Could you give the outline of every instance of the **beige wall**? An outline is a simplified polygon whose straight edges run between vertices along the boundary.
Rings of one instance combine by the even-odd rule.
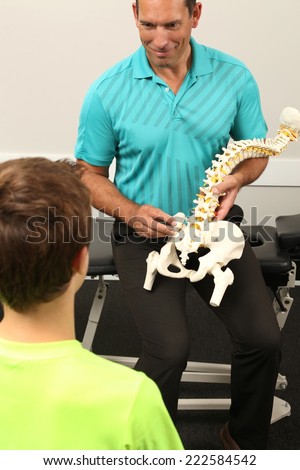
[[[300,212],[300,187],[292,187],[260,186],[250,186],[248,187],[244,187],[240,192],[237,199],[237,203],[240,204],[244,212],[244,223],[250,225],[258,225],[260,224],[275,225],[275,218],[280,215],[295,214]]]
[[[76,138],[78,117],[84,95],[90,83],[108,67],[136,49],[140,45],[131,10],[131,0],[0,0],[0,57],[1,63],[0,110],[0,160],[19,155],[48,155],[54,158],[64,155],[72,155]],[[250,0],[203,0],[203,15],[199,26],[194,32],[194,37],[201,42],[225,51],[242,59],[252,70],[259,85],[264,112],[269,126],[270,137],[274,135],[278,126],[278,117],[283,107],[288,106],[300,107],[300,72],[299,57],[300,31],[299,26],[300,0]],[[275,166],[272,161],[265,179],[256,186],[244,190],[241,199],[248,194],[262,206],[274,213],[285,199],[287,208],[295,205],[294,195],[295,186],[300,186],[300,143],[290,147]],[[286,177],[281,182],[281,175],[284,171]],[[274,185],[280,188],[274,191]],[[248,196],[244,202],[248,204]],[[274,203],[273,209],[268,207]]]

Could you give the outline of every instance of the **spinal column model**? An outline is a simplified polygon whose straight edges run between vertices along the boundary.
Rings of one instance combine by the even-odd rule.
[[[199,281],[209,274],[214,276],[215,287],[210,302],[212,306],[219,306],[227,287],[233,283],[234,277],[232,272],[228,267],[224,270],[221,268],[227,265],[230,260],[237,259],[241,257],[245,243],[243,233],[236,224],[225,221],[213,221],[219,202],[219,195],[212,193],[212,187],[224,180],[240,162],[246,159],[276,156],[283,152],[291,141],[295,141],[300,133],[300,114],[298,110],[293,108],[285,108],[282,112],[280,118],[280,128],[275,138],[257,139],[231,142],[221,155],[217,155],[211,166],[206,172],[206,178],[203,187],[199,187],[198,199],[194,201],[196,205],[192,216],[188,218],[183,213],[177,213],[174,217],[177,222],[175,235],[171,237],[159,253],[155,251],[151,252],[147,259],[147,271],[144,288],[151,291],[157,272],[168,277],[179,278],[187,277],[192,282]],[[191,252],[197,253],[200,247],[208,248],[209,252],[200,258],[199,268],[196,270],[184,268]],[[180,252],[179,258],[176,251]]]

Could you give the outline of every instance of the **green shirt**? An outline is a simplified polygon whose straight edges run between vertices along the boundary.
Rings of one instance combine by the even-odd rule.
[[[84,349],[77,340],[45,343],[18,343],[0,339],[0,449],[5,450],[76,450],[112,450],[149,449],[154,450],[183,449],[182,443],[163,403],[159,390],[152,380],[142,373],[104,359]]]
[[[122,194],[140,204],[150,204],[159,208],[172,215],[180,211],[187,215],[194,206],[193,202],[205,176],[205,170],[210,167],[215,155],[222,152],[222,147],[226,147],[230,138],[237,140],[259,138],[265,137],[267,129],[261,110],[259,93],[255,80],[245,65],[237,59],[217,50],[199,44],[191,37],[192,55],[192,65],[176,96],[164,81],[155,74],[149,64],[143,47],[129,57],[108,70],[92,84],[85,98],[81,112],[75,156],[95,166],[109,166],[115,157],[116,161],[115,184]]]

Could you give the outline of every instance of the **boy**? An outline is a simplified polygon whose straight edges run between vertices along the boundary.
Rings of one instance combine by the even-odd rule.
[[[75,294],[84,281],[88,265],[88,247],[91,235],[91,212],[90,194],[77,175],[70,163],[31,157],[9,161],[0,164],[0,297],[4,307],[4,317],[0,325],[0,449],[56,449],[183,449],[182,443],[166,410],[156,385],[143,374],[101,358],[84,349],[75,338],[74,317],[74,302]]]

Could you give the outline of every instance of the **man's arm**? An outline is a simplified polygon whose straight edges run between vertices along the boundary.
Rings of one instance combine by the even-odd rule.
[[[124,221],[136,231],[140,235],[146,237],[165,237],[174,233],[172,227],[174,220],[170,215],[150,205],[140,205],[125,197],[108,178],[109,172],[109,167],[99,167],[91,165],[81,160],[77,160],[77,164],[82,172],[82,180],[89,189],[92,196],[92,205],[96,208],[117,219]]]
[[[214,193],[222,195],[219,200],[220,204],[216,218],[219,220],[223,220],[233,205],[239,191],[242,187],[252,183],[263,173],[268,163],[268,158],[256,158],[245,160],[235,167],[232,173],[225,178],[223,182],[215,186],[213,190]]]

